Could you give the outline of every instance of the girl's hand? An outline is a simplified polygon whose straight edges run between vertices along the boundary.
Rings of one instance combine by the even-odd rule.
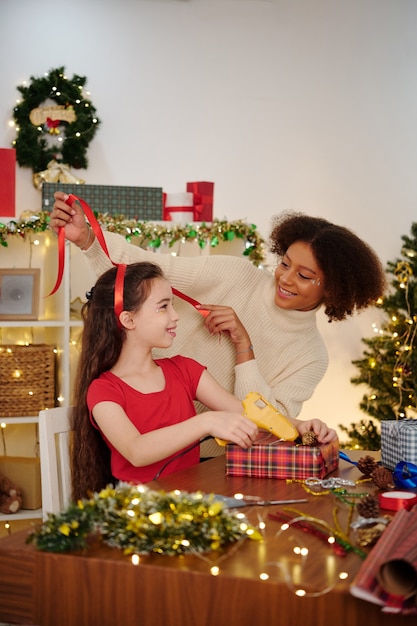
[[[214,335],[224,332],[228,333],[231,340],[235,347],[237,352],[248,349],[251,344],[249,335],[244,326],[235,312],[231,307],[217,305],[201,304],[198,308],[209,311],[209,315],[205,318],[205,325],[209,332]]]
[[[337,440],[338,438],[336,431],[333,429],[328,427],[325,423],[318,419],[312,419],[310,420],[294,420],[294,424],[301,435],[309,431],[313,431],[316,435],[319,442],[322,443],[328,443]]]
[[[208,434],[216,438],[222,439],[229,442],[237,444],[243,448],[250,448],[258,433],[258,428],[252,421],[240,414],[226,411],[209,411],[199,415],[207,420],[207,426]]]
[[[54,192],[55,202],[51,213],[49,226],[56,234],[61,226],[65,229],[65,238],[81,248],[89,239],[92,244],[94,236],[89,237],[89,227],[86,221],[84,213],[78,203],[74,202],[71,207],[65,203],[68,195],[61,192]]]

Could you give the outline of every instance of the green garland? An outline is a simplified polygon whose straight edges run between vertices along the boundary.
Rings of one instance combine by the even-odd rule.
[[[36,173],[46,169],[51,160],[76,168],[87,168],[88,164],[87,155],[87,149],[97,130],[100,122],[96,115],[96,110],[91,101],[83,95],[82,90],[86,82],[86,78],[75,74],[70,81],[65,75],[65,67],[50,70],[44,77],[37,78],[31,77],[29,86],[23,85],[16,87],[22,96],[22,100],[14,107],[13,114],[16,125],[17,136],[13,143],[16,150],[16,160],[21,167],[29,167]],[[71,113],[75,114],[68,119],[76,118],[71,122],[60,120],[48,120],[34,125],[30,119],[30,114],[48,100],[52,100],[62,109],[64,117]],[[62,141],[50,141],[55,137],[59,137]],[[65,138],[60,134],[65,130]]]
[[[243,255],[248,257],[255,266],[260,266],[265,260],[264,240],[260,236],[254,224],[249,224],[241,220],[231,222],[216,220],[209,224],[177,224],[168,226],[164,223],[138,222],[134,220],[126,220],[123,215],[96,214],[96,218],[103,229],[123,235],[127,241],[136,243],[142,247],[157,249],[165,244],[172,248],[177,242],[197,242],[201,249],[208,245],[212,247],[218,246],[221,241],[231,241],[236,238],[245,240],[245,247]],[[26,219],[12,220],[6,224],[0,223],[0,245],[7,248],[9,237],[25,239],[28,234],[34,234],[43,232],[49,228],[50,212],[41,212],[30,214]]]
[[[242,515],[226,509],[223,502],[217,501],[213,495],[206,495],[201,492],[189,493],[180,491],[166,492],[153,491],[141,485],[135,486],[121,482],[116,488],[109,486],[91,497],[72,504],[60,514],[49,514],[47,520],[29,534],[27,541],[35,544],[38,549],[50,552],[62,552],[78,550],[87,547],[89,537],[98,535],[106,545],[123,550],[126,555],[153,553],[171,555],[220,551],[228,544],[248,537],[258,540],[262,539],[259,531],[252,527]]]

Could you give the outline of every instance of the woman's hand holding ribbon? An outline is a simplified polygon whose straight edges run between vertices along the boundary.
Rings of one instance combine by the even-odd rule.
[[[67,204],[69,198],[68,194],[61,192],[56,192],[54,195],[55,199],[54,210],[49,224],[51,229],[58,234],[60,228],[64,228],[65,234],[65,238],[79,247],[83,246],[88,239],[89,233],[89,227],[86,221],[84,211],[76,201],[72,202],[71,206]],[[94,240],[94,236],[90,236],[90,246]]]
[[[205,321],[205,325],[208,331],[214,335],[223,333],[227,333],[236,349],[236,354],[246,355],[246,357],[253,358],[253,349],[249,335],[246,329],[234,310],[228,306],[224,306],[208,304],[201,304],[200,308],[209,312]]]

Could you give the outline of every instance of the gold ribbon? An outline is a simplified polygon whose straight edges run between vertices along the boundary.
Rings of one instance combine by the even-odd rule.
[[[61,183],[84,184],[85,181],[76,177],[71,171],[68,165],[51,160],[48,165],[46,170],[33,174],[33,185],[40,191],[44,182],[55,183]]]

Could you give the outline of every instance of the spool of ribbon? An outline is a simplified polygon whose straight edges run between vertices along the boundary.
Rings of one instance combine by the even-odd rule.
[[[390,491],[388,492],[383,492],[379,494],[379,504],[381,508],[388,510],[398,511],[402,509],[410,510],[417,502],[417,494],[412,492],[400,491]]]

